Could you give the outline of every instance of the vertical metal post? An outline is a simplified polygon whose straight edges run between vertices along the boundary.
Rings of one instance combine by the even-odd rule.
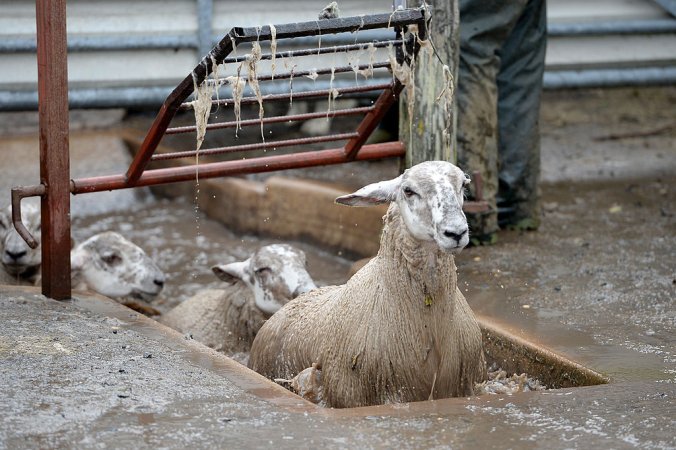
[[[66,0],[36,0],[38,87],[39,130],[40,154],[40,180],[46,191],[41,200],[42,228],[42,292],[45,296],[59,300],[67,299],[71,296],[70,273],[70,192],[67,57]]]
[[[213,0],[197,0],[197,27],[198,47],[199,55],[198,60],[200,60],[209,53],[213,46],[212,20],[213,12]]]

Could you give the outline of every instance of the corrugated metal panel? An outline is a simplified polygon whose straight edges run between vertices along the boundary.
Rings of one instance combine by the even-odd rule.
[[[69,60],[70,88],[81,93],[83,99],[91,99],[96,90],[107,89],[154,87],[154,92],[162,92],[176,85],[193,67],[200,58],[198,26],[197,5],[213,3],[212,28],[214,38],[221,36],[233,26],[251,26],[313,20],[329,0],[248,1],[222,0],[205,1],[185,0],[68,0]],[[582,70],[596,70],[670,67],[676,64],[676,34],[672,25],[676,22],[660,5],[648,0],[548,0],[548,21],[551,29],[558,30],[550,34],[547,59],[547,80],[560,71],[571,73]],[[34,103],[16,103],[16,98],[31,99],[35,90],[37,75],[34,46],[35,20],[35,5],[33,0],[4,0],[0,6],[0,109],[34,107]],[[382,12],[391,10],[392,0],[339,0],[342,16]],[[316,65],[345,64],[343,60],[331,60],[326,57]],[[592,32],[595,23],[606,31]],[[627,81],[627,71],[621,77],[610,78]],[[613,26],[622,26],[621,31],[613,32]],[[636,34],[642,30],[648,30],[648,34]],[[122,94],[121,99],[132,98]]]

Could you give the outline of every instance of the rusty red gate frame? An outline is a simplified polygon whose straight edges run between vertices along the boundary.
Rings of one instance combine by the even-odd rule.
[[[271,27],[233,28],[174,90],[163,103],[138,152],[125,174],[84,178],[69,181],[67,81],[66,58],[65,0],[37,0],[40,135],[40,185],[12,188],[12,211],[14,227],[33,249],[38,244],[22,223],[20,203],[24,197],[42,196],[42,294],[55,299],[70,299],[70,200],[68,195],[140,187],[174,182],[196,180],[196,165],[150,170],[145,169],[151,161],[196,156],[197,150],[153,155],[164,135],[196,131],[196,126],[168,128],[177,111],[191,107],[185,101],[212,71],[214,65],[243,61],[245,57],[225,58],[241,43],[273,39]],[[295,139],[199,150],[200,155],[217,154],[271,147],[300,146],[316,142],[347,141],[342,147],[298,153],[199,164],[199,177],[203,179],[238,174],[255,173],[403,156],[406,150],[404,144],[398,141],[366,145],[366,141],[390,107],[397,101],[403,87],[395,77],[391,82],[338,89],[339,94],[381,90],[373,106],[332,111],[333,116],[365,114],[355,132],[311,138]],[[274,26],[275,39],[303,37],[394,27],[397,36],[403,36],[407,26],[416,24],[421,38],[425,38],[425,11],[421,9],[396,9],[393,13],[331,19]],[[207,129],[247,126],[291,120],[307,120],[326,113],[308,113],[234,122],[208,124]],[[397,58],[401,64],[411,52],[417,52],[417,42],[399,37],[393,40],[374,43],[377,47],[393,46],[397,48]],[[281,58],[356,49],[363,43],[314,49],[276,53],[275,57]],[[263,101],[320,97],[330,96],[330,89],[264,96]],[[465,203],[465,211],[479,211],[487,209],[479,193],[478,201]],[[318,70],[317,74],[353,71],[352,66]],[[310,74],[292,71],[274,76],[279,79]],[[243,97],[242,104],[257,102],[257,97]],[[389,63],[376,63],[373,68],[389,67]],[[271,59],[273,54],[263,54],[260,59]],[[258,80],[263,81],[271,79],[263,76]],[[217,104],[222,101],[212,99],[212,103]],[[479,178],[477,193],[481,191]]]

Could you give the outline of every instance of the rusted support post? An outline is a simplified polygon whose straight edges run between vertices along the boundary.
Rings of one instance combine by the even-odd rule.
[[[68,95],[67,62],[66,0],[36,0],[38,87],[38,94],[40,158],[40,179],[46,190],[41,201],[42,227],[42,292],[45,296],[59,300],[67,299],[71,297],[70,262],[70,196]]]
[[[449,118],[445,111],[444,99],[436,100],[445,87],[446,79],[443,69],[443,64],[448,65],[454,81],[457,80],[457,72],[459,52],[459,13],[458,0],[443,0],[429,5],[432,19],[428,25],[427,36],[432,42],[438,55],[430,48],[424,48],[419,51],[415,61],[415,95],[412,118],[408,117],[408,100],[405,90],[400,102],[400,140],[407,145],[406,168],[427,160],[443,160],[456,163],[456,110],[454,101]],[[411,4],[419,0],[409,0],[409,7],[416,6]],[[444,130],[448,133],[446,137]]]

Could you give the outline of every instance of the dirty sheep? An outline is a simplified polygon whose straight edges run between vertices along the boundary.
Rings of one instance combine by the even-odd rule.
[[[22,209],[22,221],[30,233],[34,236],[38,243],[37,248],[31,249],[15,230],[12,223],[11,206],[6,207],[0,211],[0,245],[2,268],[0,272],[0,284],[21,285],[34,285],[39,275],[41,262],[40,229],[41,220],[39,207],[32,203],[24,203]]]
[[[463,191],[469,180],[460,169],[450,163],[437,161],[421,163],[409,169],[397,178],[369,185],[352,194],[336,198],[337,203],[353,206],[367,206],[391,202],[384,221],[378,255],[361,269],[344,285],[319,288],[288,303],[265,323],[253,342],[248,366],[268,378],[292,381],[297,375],[308,377],[309,371],[315,386],[307,397],[322,398],[321,404],[331,407],[350,407],[471,395],[475,383],[483,381],[486,373],[480,329],[465,299],[458,288],[454,255],[467,245],[469,239],[467,221],[462,211]]]
[[[217,350],[228,354],[248,352],[256,334],[265,321],[291,299],[316,287],[305,267],[306,259],[303,252],[285,244],[276,244],[261,247],[248,260],[211,267],[214,274],[229,285],[222,289],[212,289],[201,291],[160,318],[161,322],[183,333],[189,333],[197,340]]]

